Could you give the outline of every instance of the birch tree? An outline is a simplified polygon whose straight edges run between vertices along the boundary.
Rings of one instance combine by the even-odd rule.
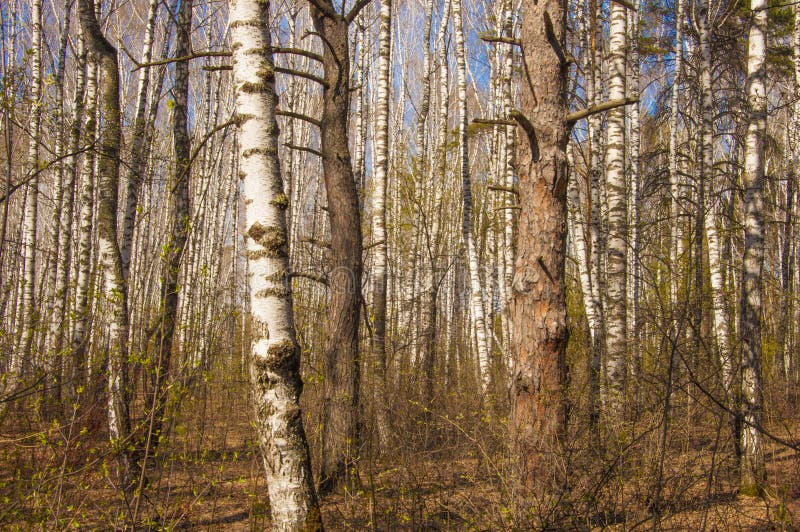
[[[747,64],[747,80],[748,114],[743,183],[745,189],[744,212],[744,241],[742,286],[740,304],[740,340],[742,348],[742,411],[743,417],[741,471],[741,486],[744,491],[760,490],[766,479],[763,443],[760,429],[763,412],[762,367],[762,350],[761,346],[762,330],[762,276],[764,256],[764,138],[766,131],[767,106],[766,83],[766,55],[767,5],[766,0],[751,0],[752,21],[749,30]]]
[[[109,324],[110,349],[108,356],[108,418],[109,436],[116,451],[120,477],[123,487],[127,488],[131,479],[131,465],[127,449],[131,426],[129,410],[130,392],[128,380],[128,298],[126,281],[123,276],[120,253],[117,238],[117,217],[120,143],[121,139],[121,127],[119,89],[119,73],[116,50],[104,36],[96,18],[94,7],[89,0],[79,0],[79,15],[87,45],[94,61],[98,62],[102,81],[100,89],[104,126],[99,147],[97,224],[99,261],[102,268],[106,299],[111,309]]]
[[[615,419],[620,419],[623,412],[626,376],[627,336],[627,315],[626,300],[628,248],[627,241],[627,194],[625,174],[625,111],[623,106],[610,111],[607,118],[606,169],[608,212],[608,270],[606,327],[606,340],[608,404],[608,413]],[[626,79],[625,72],[627,40],[626,19],[626,7],[613,1],[610,8],[609,67],[609,97],[611,101],[624,99],[626,95]]]
[[[244,229],[249,275],[249,295],[254,337],[250,354],[250,376],[254,397],[259,442],[263,455],[272,514],[272,530],[322,530],[322,524],[311,473],[310,460],[299,403],[302,382],[299,371],[300,351],[295,332],[287,244],[286,209],[288,205],[278,159],[278,126],[276,121],[275,66],[272,58],[270,29],[270,3],[254,0],[230,0],[230,22],[233,57],[233,71],[236,94],[236,115],[239,126],[238,154],[244,200]]]
[[[382,0],[380,8],[379,38],[375,140],[375,148],[376,160],[374,177],[375,181],[372,206],[372,236],[375,246],[375,258],[373,268],[373,322],[374,326],[373,341],[374,356],[379,378],[378,418],[379,428],[385,441],[388,429],[385,409],[386,365],[387,254],[386,203],[387,178],[389,169],[388,146],[389,124],[390,64],[392,11],[392,0]]]
[[[457,83],[457,97],[459,113],[459,163],[462,191],[462,237],[467,256],[467,266],[470,282],[470,310],[475,329],[479,372],[479,378],[484,394],[488,391],[491,377],[490,372],[489,347],[484,310],[484,302],[477,251],[473,233],[472,218],[472,186],[469,165],[469,150],[467,130],[468,121],[467,110],[467,78],[465,42],[461,0],[452,0],[452,10],[456,47]]]

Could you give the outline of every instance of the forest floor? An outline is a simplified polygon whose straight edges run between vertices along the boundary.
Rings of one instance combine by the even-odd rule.
[[[269,503],[255,443],[243,381],[231,381],[185,400],[193,415],[180,418],[171,429],[171,442],[147,468],[148,483],[138,502],[124,499],[114,485],[113,464],[104,453],[104,438],[92,437],[92,429],[76,435],[56,423],[15,427],[13,433],[4,425],[0,438],[0,529],[121,529],[136,521],[140,530],[264,530],[269,524]],[[700,422],[671,444],[665,456],[661,503],[656,510],[641,493],[652,488],[652,480],[639,473],[606,481],[586,511],[561,529],[651,530],[657,518],[662,530],[800,530],[800,454],[769,440],[767,458],[770,488],[761,496],[743,496],[736,490],[734,461],[727,452],[707,452],[718,444],[720,431]],[[456,436],[431,451],[399,446],[373,460],[367,451],[359,464],[359,489],[342,489],[322,499],[323,519],[328,530],[512,530],[511,511],[502,500],[506,484],[500,458],[494,463],[486,442],[460,428]],[[317,436],[309,419],[309,437],[313,441]],[[708,470],[717,472],[712,482],[708,480]]]

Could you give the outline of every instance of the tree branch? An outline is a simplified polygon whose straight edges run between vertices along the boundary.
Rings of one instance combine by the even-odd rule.
[[[487,185],[487,189],[500,192],[505,192],[514,194],[518,196],[519,196],[519,194],[518,190],[514,187],[508,187],[496,185]]]
[[[626,8],[635,12],[639,10],[638,9],[635,5],[631,3],[626,0],[611,0],[611,1],[620,5]]]
[[[495,43],[502,43],[511,45],[516,46],[521,46],[521,42],[517,38],[498,36],[487,33],[479,33],[479,37],[482,41],[486,42]]]
[[[326,16],[335,19],[341,16],[333,9],[332,5],[325,0],[308,0],[311,5],[320,11]]]
[[[290,111],[276,110],[275,112],[276,116],[283,116],[297,119],[302,120],[318,127],[321,127],[321,121],[307,115]]]
[[[289,143],[285,143],[284,146],[290,149],[294,150],[307,152],[322,158],[322,153],[315,149],[309,147],[296,145]]]
[[[325,286],[328,286],[327,276],[312,273],[298,272],[290,272],[288,275],[290,279],[297,278],[302,278],[311,280],[319,283]]]
[[[323,58],[321,55],[311,51],[300,48],[292,47],[272,47],[273,53],[280,54],[291,54],[303,56],[309,58],[318,62],[323,62]]]
[[[526,116],[518,110],[515,109],[510,112],[510,117],[514,119],[524,130],[528,139],[531,152],[532,159],[534,163],[539,162],[540,155],[537,137],[533,125]]]
[[[471,122],[475,124],[486,125],[494,125],[513,126],[517,126],[518,122],[510,120],[498,119],[474,118]]]
[[[372,0],[358,0],[345,17],[346,22],[349,24],[357,17],[361,10],[369,4]]]
[[[321,247],[330,249],[331,245],[329,242],[318,240],[312,237],[305,237],[300,239],[300,242],[309,243]]]
[[[311,80],[327,88],[328,85],[326,81],[320,77],[310,73],[303,71],[283,67],[279,67],[275,66],[274,70],[279,73],[296,76]]]
[[[578,111],[568,114],[566,120],[568,124],[573,124],[577,121],[599,113],[614,109],[621,106],[638,103],[638,98],[625,98],[623,99],[611,100],[588,108],[584,110]]]
[[[232,53],[228,51],[209,51],[205,52],[197,52],[184,56],[159,60],[146,63],[139,63],[135,61],[136,65],[131,71],[136,71],[142,68],[148,68],[154,66],[158,66],[178,62],[186,61],[198,58],[209,57],[231,57]]]

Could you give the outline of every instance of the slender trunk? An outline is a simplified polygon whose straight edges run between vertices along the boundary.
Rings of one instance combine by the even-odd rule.
[[[331,0],[319,0],[327,7],[324,11],[312,4],[311,11],[314,26],[324,41],[323,62],[325,86],[323,92],[322,117],[320,121],[322,162],[331,235],[331,270],[328,280],[331,292],[328,336],[324,352],[325,370],[323,424],[323,454],[320,475],[322,491],[330,489],[347,475],[357,459],[359,446],[358,419],[360,376],[358,337],[361,303],[362,255],[362,238],[359,205],[349,150],[347,121],[349,116],[350,90],[348,22],[346,18],[337,14]]]
[[[745,170],[743,176],[745,191],[744,243],[742,285],[740,305],[740,341],[742,348],[742,411],[744,424],[742,434],[741,487],[746,491],[761,488],[766,480],[763,443],[759,428],[761,423],[763,410],[761,330],[762,302],[762,277],[764,253],[764,137],[766,133],[767,106],[766,91],[766,54],[767,0],[751,0],[752,21],[748,41],[747,89],[749,107],[748,114],[748,126],[745,147]]]
[[[423,67],[421,83],[421,91],[417,121],[416,144],[417,153],[420,161],[424,161],[426,157],[425,134],[425,124],[427,120],[430,108],[431,83],[432,67],[430,49],[430,43],[432,28],[433,0],[425,0],[424,10],[425,14],[425,26],[423,32]],[[425,168],[425,164],[420,164],[424,173]]]
[[[53,383],[52,394],[55,403],[60,402],[62,390],[63,360],[62,351],[64,309],[66,296],[66,275],[69,263],[71,219],[74,196],[74,180],[71,180],[66,168],[68,164],[65,160],[65,142],[64,77],[72,1],[66,0],[64,10],[64,25],[62,32],[55,78],[56,92],[56,109],[59,121],[56,132],[56,155],[59,159],[54,198],[56,213],[53,217],[51,231],[53,238],[54,264],[48,270],[48,286],[52,288],[52,310],[44,352],[47,357],[52,357],[49,372]]]
[[[128,488],[131,474],[128,449],[130,429],[127,349],[128,331],[127,285],[122,272],[120,253],[117,238],[117,217],[120,143],[121,139],[121,126],[117,51],[105,38],[97,21],[94,7],[89,0],[79,0],[80,19],[86,41],[94,60],[99,63],[102,79],[100,88],[104,125],[99,148],[97,225],[99,262],[103,273],[105,296],[110,309],[109,328],[110,349],[108,355],[108,414],[109,436],[116,451],[120,477],[123,488]]]
[[[627,310],[626,300],[628,244],[627,239],[627,199],[625,173],[625,107],[609,111],[607,119],[606,168],[608,211],[608,276],[607,297],[608,301],[606,319],[606,340],[608,401],[610,419],[620,420],[624,412],[624,398],[626,378],[627,334]],[[611,3],[609,57],[610,82],[609,100],[625,99],[625,71],[627,38],[626,31],[626,8],[618,3]]]
[[[639,384],[642,367],[639,324],[640,302],[640,272],[639,251],[640,235],[639,231],[640,203],[640,122],[639,103],[631,105],[629,122],[630,134],[626,143],[629,148],[629,159],[628,171],[630,188],[629,193],[629,211],[630,249],[628,255],[628,263],[629,273],[627,281],[628,291],[628,336],[630,340],[631,358],[630,362],[631,392],[635,405],[639,402]],[[630,66],[628,91],[629,95],[638,99],[639,95],[640,68],[639,63],[639,10],[628,10],[629,62]],[[637,6],[643,6],[640,1]]]
[[[87,331],[90,315],[89,289],[91,278],[92,262],[95,162],[97,135],[97,61],[92,57],[87,60],[85,113],[86,119],[84,127],[84,142],[87,148],[84,158],[81,174],[80,200],[81,206],[78,223],[79,236],[75,296],[76,317],[72,340],[72,365],[71,378],[73,394],[81,387],[86,377],[86,354],[88,347],[88,338]],[[81,39],[86,43],[82,25],[79,29]]]
[[[445,39],[449,17],[451,4],[449,0],[445,0],[442,7],[442,16],[436,42],[439,48],[439,74],[438,95],[439,99],[438,126],[435,139],[435,167],[431,165],[431,181],[435,183],[432,204],[432,219],[430,232],[428,236],[429,270],[426,277],[423,298],[423,332],[421,361],[424,377],[422,392],[423,405],[431,406],[434,396],[434,372],[436,361],[437,303],[441,276],[438,271],[440,262],[442,191],[446,179],[447,147],[447,122],[449,102],[448,82],[449,72],[447,60],[447,44]],[[421,123],[417,127],[424,127]]]
[[[78,155],[72,155],[67,158],[65,170],[67,194],[65,205],[60,214],[61,231],[66,249],[58,253],[59,269],[56,279],[56,297],[53,310],[53,320],[51,324],[51,334],[55,334],[63,340],[69,321],[65,319],[67,305],[71,267],[71,251],[74,247],[77,253],[78,247],[71,244],[73,229],[73,215],[76,183],[78,176]],[[85,98],[87,91],[87,75],[86,71],[87,55],[81,29],[78,25],[76,64],[76,88],[72,104],[72,122],[69,135],[67,153],[75,154],[79,148],[81,137],[81,127],[84,117]],[[75,402],[77,389],[75,359],[69,361],[67,393],[67,406]],[[55,332],[53,328],[58,328],[61,332]],[[60,345],[57,339],[56,344],[58,350]],[[91,181],[89,191],[91,195]]]
[[[682,280],[681,267],[683,252],[683,236],[681,232],[682,212],[682,197],[683,193],[682,178],[679,173],[678,148],[679,115],[680,95],[680,86],[682,82],[683,68],[683,28],[685,8],[685,0],[677,0],[677,5],[675,39],[675,63],[671,96],[671,104],[669,146],[669,170],[671,193],[671,218],[672,222],[671,237],[671,254],[673,258],[673,270],[670,277],[670,308],[676,309]]]
[[[480,382],[484,395],[488,391],[491,378],[488,339],[484,311],[483,294],[480,276],[478,254],[473,233],[472,218],[472,187],[470,175],[468,152],[467,79],[465,42],[462,15],[462,0],[452,0],[454,30],[456,43],[457,89],[459,112],[459,155],[462,190],[462,233],[463,243],[466,249],[470,286],[471,315],[475,325]]]
[[[151,446],[155,447],[159,442],[165,414],[167,391],[166,383],[170,370],[176,324],[179,306],[179,278],[190,227],[191,217],[189,202],[189,186],[191,179],[191,147],[187,121],[189,88],[189,61],[177,61],[174,68],[175,80],[173,89],[172,130],[175,165],[168,184],[169,204],[168,227],[169,233],[166,244],[162,249],[160,290],[159,299],[160,306],[155,339],[157,353],[155,364],[151,369],[152,386],[151,393],[152,423]],[[191,49],[192,0],[181,0],[177,16],[175,57],[189,56]]]
[[[40,167],[39,154],[40,132],[42,108],[42,0],[34,0],[31,7],[32,39],[31,69],[32,73],[31,86],[32,107],[30,113],[30,125],[31,135],[28,148],[28,171],[34,173],[26,187],[27,192],[23,217],[22,251],[24,255],[24,274],[22,290],[22,319],[18,346],[12,357],[11,388],[15,387],[15,382],[24,378],[29,368],[33,341],[38,320],[38,312],[34,302],[36,276],[35,272],[39,182],[39,171]]]
[[[373,357],[379,380],[379,395],[377,399],[378,419],[378,426],[382,441],[387,441],[388,427],[388,416],[385,393],[386,383],[386,345],[387,271],[386,195],[389,160],[388,138],[389,98],[391,82],[390,65],[392,0],[382,0],[380,10],[379,42],[375,138],[375,164],[372,225],[373,240],[376,246],[373,269],[373,325]]]
[[[568,173],[566,148],[569,137],[566,121],[567,109],[567,70],[562,62],[565,43],[566,3],[562,0],[546,0],[536,3],[526,3],[523,9],[523,24],[521,38],[527,83],[522,83],[521,110],[528,116],[518,118],[525,133],[518,147],[520,210],[516,268],[513,285],[512,319],[514,324],[512,348],[515,362],[512,393],[511,425],[523,483],[555,504],[567,483],[567,471],[562,467],[567,425],[566,369],[567,323],[565,271]],[[540,522],[536,528],[547,528],[554,523]]]
[[[133,126],[133,135],[129,169],[126,181],[126,196],[124,208],[123,232],[120,241],[120,249],[124,278],[129,281],[129,273],[134,230],[139,192],[148,156],[149,145],[146,141],[147,118],[147,98],[150,79],[150,68],[142,68],[139,72],[139,77]],[[151,0],[149,5],[141,59],[141,63],[145,64],[150,62],[152,58],[153,37],[159,4],[158,0]]]

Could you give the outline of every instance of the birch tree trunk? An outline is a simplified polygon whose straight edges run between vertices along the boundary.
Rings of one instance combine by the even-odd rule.
[[[62,280],[62,276],[69,264],[71,219],[74,196],[74,182],[66,172],[65,135],[66,116],[64,110],[64,80],[66,57],[71,17],[71,0],[66,0],[64,7],[64,19],[58,57],[58,64],[54,81],[56,86],[56,100],[55,105],[58,118],[55,153],[59,161],[54,194],[54,204],[56,211],[51,223],[51,232],[53,239],[54,262],[48,271],[47,285],[52,287],[52,312],[46,337],[44,354],[52,359],[48,361],[50,377],[53,383],[51,394],[55,402],[60,403],[62,393],[63,361],[62,345],[64,309],[66,297],[66,279]]]
[[[640,145],[641,144],[639,102],[630,106],[629,133],[628,145],[630,158],[628,167],[629,185],[629,213],[630,249],[628,255],[628,265],[629,273],[627,281],[628,297],[627,305],[628,335],[630,340],[631,354],[630,367],[631,391],[634,403],[638,405],[639,397],[639,385],[642,364],[639,338],[640,278],[639,244],[640,240],[639,218],[640,192]],[[640,78],[639,53],[639,17],[640,9],[627,11],[628,20],[629,60],[630,65],[628,95],[638,99]],[[637,6],[641,9],[642,3],[637,1]]]
[[[382,441],[387,441],[388,427],[386,397],[386,347],[387,273],[386,195],[389,164],[388,154],[389,116],[391,30],[392,0],[381,0],[380,12],[378,64],[375,140],[375,166],[372,208],[372,237],[375,244],[375,250],[373,270],[373,351],[373,356],[379,379],[377,396],[378,426]]]
[[[26,198],[23,218],[22,251],[24,255],[24,275],[22,291],[22,319],[18,345],[12,358],[11,389],[13,390],[19,380],[23,379],[29,368],[33,341],[38,320],[38,311],[34,302],[36,277],[35,273],[40,161],[39,156],[40,131],[42,111],[42,0],[33,0],[31,7],[32,43],[31,72],[31,94],[32,104],[30,114],[31,135],[28,148],[28,169],[33,174],[26,187]]]
[[[462,0],[452,0],[452,11],[456,45],[457,89],[459,112],[459,150],[460,172],[462,187],[462,236],[467,255],[467,265],[470,282],[470,310],[475,324],[480,383],[484,394],[488,391],[491,378],[489,354],[482,288],[480,278],[478,255],[473,234],[472,219],[472,195],[468,153],[469,151],[467,129],[468,124],[467,107],[467,81],[465,41],[462,17]]]
[[[157,354],[154,367],[151,368],[152,394],[150,403],[152,419],[151,446],[157,446],[160,438],[167,398],[166,382],[170,370],[174,336],[179,307],[179,278],[191,223],[189,200],[189,185],[192,173],[190,157],[191,149],[188,127],[189,61],[179,60],[174,65],[175,81],[173,89],[172,132],[175,164],[168,182],[169,206],[168,228],[169,234],[161,254],[160,306],[155,339]],[[177,16],[175,58],[187,57],[191,52],[192,0],[181,0]]]
[[[90,53],[99,64],[102,77],[101,91],[104,126],[99,147],[97,224],[99,260],[104,280],[105,296],[110,309],[109,326],[110,349],[108,355],[108,414],[109,436],[116,452],[120,478],[123,488],[128,488],[131,477],[130,464],[127,447],[130,430],[128,374],[128,329],[127,286],[122,271],[120,252],[117,239],[117,219],[119,164],[121,133],[119,86],[119,75],[116,49],[106,40],[96,19],[94,7],[89,0],[79,0],[80,20]]]
[[[128,280],[135,223],[139,192],[148,157],[149,145],[147,141],[147,100],[150,78],[150,68],[140,68],[136,99],[136,105],[134,117],[130,165],[126,181],[126,193],[124,209],[123,232],[120,241],[120,249],[124,277]],[[141,59],[142,64],[151,63],[153,38],[159,5],[158,0],[150,0]]]
[[[87,90],[87,80],[86,71],[87,55],[81,29],[79,24],[78,28],[76,61],[76,88],[72,104],[72,124],[70,130],[67,150],[67,154],[75,154],[79,147],[81,135],[81,126],[84,116],[84,100]],[[65,314],[69,292],[71,253],[59,251],[59,263],[56,281],[56,297],[53,312],[54,316],[51,326],[51,334],[61,335],[62,340],[67,331],[69,320],[65,320]],[[64,208],[60,214],[61,231],[65,241],[71,241],[73,232],[73,218],[75,187],[78,174],[78,155],[72,155],[67,158],[65,171],[66,179],[66,187],[70,190]],[[74,358],[68,361],[69,366],[67,371],[68,381],[65,391],[68,395],[66,405],[74,404],[76,397],[76,383],[75,362]],[[78,248],[70,243],[66,248],[77,254]],[[52,328],[59,328],[57,334]],[[58,340],[55,346],[59,346]]]
[[[233,72],[236,95],[236,115],[239,126],[238,157],[243,186],[245,218],[244,234],[249,274],[249,294],[253,339],[250,359],[250,376],[255,402],[255,411],[259,441],[263,455],[272,516],[272,528],[279,531],[322,530],[322,523],[313,483],[309,455],[299,402],[302,386],[300,371],[300,351],[295,332],[289,269],[286,212],[289,203],[284,191],[278,156],[278,127],[275,117],[276,102],[274,65],[271,49],[269,2],[254,0],[230,0],[230,23],[233,57]]]
[[[626,377],[627,335],[627,316],[626,299],[628,246],[627,241],[627,197],[625,173],[625,107],[619,107],[608,112],[607,121],[606,172],[608,211],[608,278],[607,291],[606,338],[608,409],[611,419],[621,419],[624,412],[624,398]],[[609,100],[625,99],[626,79],[625,72],[627,40],[626,21],[626,7],[612,1],[611,8],[609,55]]]
[[[741,487],[743,491],[760,490],[766,479],[762,437],[759,429],[763,412],[761,328],[762,304],[762,277],[764,253],[764,137],[766,133],[767,104],[766,89],[766,54],[767,0],[751,0],[752,21],[749,32],[747,69],[748,125],[745,148],[745,168],[743,176],[743,184],[745,188],[744,243],[742,287],[740,306],[740,341],[742,348],[742,407],[743,418],[741,472]]]
[[[92,262],[93,224],[95,173],[95,152],[93,148],[97,139],[97,62],[93,56],[87,61],[85,106],[86,122],[84,128],[84,142],[89,148],[84,156],[80,190],[80,207],[78,232],[79,236],[75,296],[76,317],[72,340],[72,358],[71,393],[75,393],[86,379],[86,355],[88,340],[87,329],[90,315],[89,288],[91,278]],[[85,43],[87,39],[81,23],[80,36]]]
[[[683,58],[683,28],[685,12],[685,0],[677,0],[675,40],[675,62],[671,95],[670,133],[669,138],[669,170],[671,193],[671,220],[673,220],[671,238],[671,253],[674,260],[670,280],[670,308],[674,308],[678,301],[680,286],[682,279],[680,266],[683,254],[683,236],[681,232],[682,208],[681,202],[682,194],[682,179],[679,173],[678,146],[680,87],[682,82]],[[676,328],[674,322],[672,328]]]
[[[700,14],[698,19],[701,60],[700,78],[701,100],[701,151],[699,179],[702,184],[708,183],[710,187],[705,214],[703,218],[708,247],[710,277],[716,346],[722,372],[722,380],[728,403],[731,407],[734,371],[730,348],[729,318],[725,294],[726,290],[722,269],[720,236],[718,229],[717,202],[714,187],[714,161],[713,146],[714,124],[713,116],[714,112],[712,77],[712,66],[710,6],[706,5]],[[701,256],[695,259],[702,262]]]
[[[522,127],[518,149],[520,213],[517,246],[517,256],[513,287],[512,319],[514,326],[512,346],[515,361],[512,392],[511,427],[523,484],[554,504],[568,480],[562,454],[567,425],[566,369],[567,323],[565,269],[567,214],[567,188],[568,174],[566,148],[569,137],[566,121],[567,109],[567,70],[564,63],[566,4],[563,0],[544,0],[524,4],[521,37],[526,82],[522,82],[521,113],[515,115]],[[553,522],[536,522],[536,528],[547,528]]]
[[[428,406],[432,404],[434,396],[434,369],[436,364],[437,306],[441,276],[439,272],[440,262],[442,197],[444,185],[446,181],[449,92],[449,73],[446,34],[450,13],[451,1],[445,0],[442,6],[442,14],[436,41],[439,50],[438,108],[437,112],[438,122],[435,138],[435,164],[431,164],[431,181],[435,183],[432,204],[432,219],[430,233],[428,234],[429,272],[426,277],[422,304],[423,320],[423,331],[421,363],[423,367],[424,379],[422,390],[423,405]],[[425,127],[420,122],[417,127]]]
[[[797,175],[800,170],[800,97],[800,39],[800,8],[796,5],[794,9],[794,16],[795,28],[792,38],[794,71],[794,88],[795,102],[793,106],[788,136],[791,144],[792,167],[787,176],[784,226],[783,235],[784,246],[782,260],[782,282],[783,294],[781,304],[781,319],[778,335],[778,343],[775,361],[777,373],[780,378],[785,379],[790,377],[793,369],[791,363],[793,358],[791,335],[792,326],[790,325],[794,311],[794,287],[795,255],[792,251],[793,245],[793,231],[795,200],[795,191]]]

